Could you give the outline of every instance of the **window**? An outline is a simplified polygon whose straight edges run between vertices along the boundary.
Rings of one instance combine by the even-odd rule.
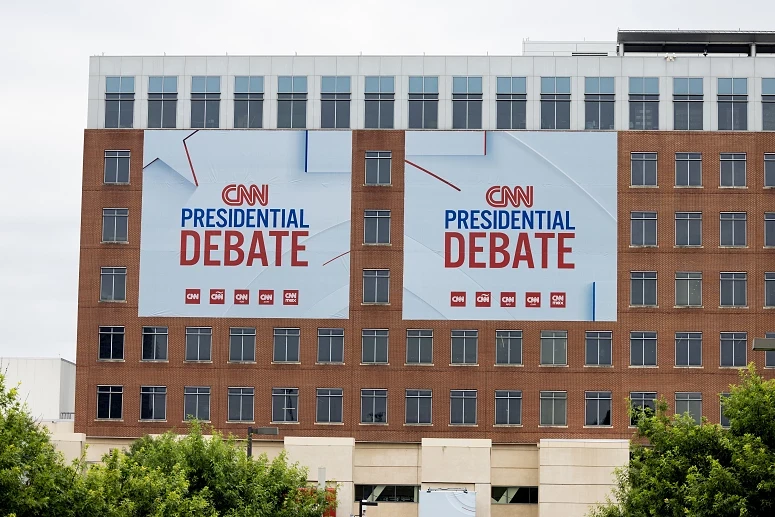
[[[273,334],[273,362],[300,362],[300,329],[296,328],[275,328]]]
[[[630,400],[631,406],[636,412],[631,417],[630,425],[633,426],[637,425],[637,421],[640,415],[638,414],[642,409],[644,416],[648,416],[653,415],[656,410],[656,402],[657,396],[656,392],[630,392]]]
[[[389,280],[390,274],[389,270],[371,270],[367,269],[363,271],[363,303],[368,304],[389,304]]]
[[[541,331],[540,337],[541,341],[540,362],[543,365],[567,365],[567,331]]]
[[[121,209],[110,208],[103,209],[102,226],[102,242],[128,242],[128,209]]]
[[[477,364],[478,356],[478,330],[453,330],[451,333],[451,364]]]
[[[676,410],[675,413],[680,414],[688,413],[691,418],[698,424],[701,422],[702,410],[702,394],[697,392],[676,392],[675,397]]]
[[[127,269],[124,267],[102,267],[100,278],[101,282],[100,295],[100,301],[107,301],[111,302],[122,301],[126,301],[126,281]]]
[[[278,96],[277,107],[278,113],[277,128],[306,128],[307,81],[307,76],[278,76]]]
[[[438,77],[409,76],[409,102],[408,127],[411,129],[438,129],[438,99],[439,95],[438,84]]]
[[[765,272],[765,307],[775,307],[775,273],[771,272]]]
[[[114,327],[108,326],[101,326],[99,329],[99,347],[98,358],[101,360],[123,360],[124,356],[124,340],[125,330],[123,326],[118,326]]]
[[[321,128],[331,128],[344,129],[350,127],[350,109],[351,87],[351,78],[348,76],[321,76]]]
[[[177,76],[151,76],[149,79],[148,102],[148,128],[176,128],[177,98]]]
[[[571,88],[570,77],[541,77],[541,129],[570,129],[571,95]]]
[[[729,418],[725,414],[724,409],[725,401],[730,395],[730,393],[720,393],[720,423],[721,427],[728,428],[730,427],[730,422]]]
[[[702,332],[675,332],[675,365],[683,367],[697,367],[702,366]]]
[[[237,422],[252,422],[254,419],[254,388],[240,387],[228,388],[228,421]]]
[[[433,330],[413,330],[409,329],[406,334],[406,345],[407,349],[406,362],[409,364],[433,364]]]
[[[746,366],[747,356],[747,332],[722,332],[720,335],[720,348],[721,352],[720,367],[734,367],[741,368]]]
[[[633,130],[659,130],[659,78],[655,77],[629,77],[629,107],[630,111],[629,128]]]
[[[612,396],[611,392],[585,392],[585,426],[611,426],[611,410]]]
[[[476,425],[477,421],[476,415],[477,409],[477,390],[450,390],[450,425]]]
[[[652,271],[650,272],[637,272],[631,272],[631,295],[630,306],[657,306],[657,273]]]
[[[122,419],[123,386],[97,386],[97,419]]]
[[[497,129],[526,129],[526,77],[497,77],[496,84],[496,93]]]
[[[168,358],[168,327],[143,327],[142,332],[142,360],[147,361],[166,361]]]
[[[762,78],[762,109],[763,131],[770,131],[775,130],[775,78]]]
[[[657,246],[657,212],[631,212],[631,246]]]
[[[206,327],[186,327],[186,342],[185,361],[211,361],[212,328]]]
[[[775,351],[765,351],[765,368],[775,368]],[[775,337],[775,333],[765,333],[765,338],[771,339]]]
[[[263,128],[263,122],[264,76],[235,76],[235,83],[234,106],[234,128]]]
[[[362,363],[381,363],[386,364],[388,361],[388,347],[389,331],[384,329],[380,330],[376,329],[362,329]]]
[[[676,272],[675,280],[676,298],[676,306],[681,307],[702,307],[702,272]]]
[[[720,153],[720,187],[746,187],[746,153]]]
[[[522,391],[500,390],[496,390],[495,395],[495,425],[522,425]]]
[[[406,409],[405,424],[432,424],[432,390],[428,390],[406,389]]]
[[[392,502],[404,502],[417,503],[419,500],[418,492],[420,487],[416,486],[372,485],[354,485],[355,491],[355,502],[363,501]]]
[[[612,366],[612,331],[587,331],[585,335],[585,364],[588,366]]]
[[[220,119],[220,76],[192,76],[191,104],[191,128],[218,128]]]
[[[747,306],[747,273],[743,272],[738,272],[734,273],[720,273],[720,305],[723,307],[743,307]]]
[[[675,246],[702,246],[702,212],[675,212]]]
[[[390,234],[391,210],[364,210],[364,244],[390,244]]]
[[[703,78],[682,78],[677,77],[673,79],[674,130],[703,130]]]
[[[678,187],[702,187],[702,153],[676,153],[676,166],[675,185]]]
[[[657,332],[630,332],[630,366],[657,366]]]
[[[272,388],[272,422],[283,422],[287,423],[298,422],[298,398],[299,390],[296,388]]]
[[[766,153],[764,156],[764,187],[775,187],[775,153]]]
[[[657,153],[631,153],[631,186],[642,186],[657,187]]]
[[[135,78],[130,76],[108,76],[106,79],[105,102],[105,128],[133,128],[134,97],[134,82]]]
[[[344,329],[340,328],[318,328],[318,348],[317,361],[320,363],[344,363],[343,351],[344,345]]]
[[[387,390],[381,389],[361,389],[361,423],[387,423]]]
[[[229,347],[229,361],[234,362],[255,362],[256,328],[230,328]]]
[[[764,243],[765,247],[775,247],[775,212],[769,212],[764,214],[765,221],[764,222]]]
[[[567,426],[567,392],[563,391],[540,391],[540,426]]]
[[[316,407],[316,423],[343,423],[343,388],[318,388],[316,391],[317,402]]]
[[[614,77],[585,77],[585,129],[598,130],[614,130],[615,95],[614,82]]]
[[[482,129],[482,77],[453,77],[452,106],[453,110],[452,117],[452,125],[453,129]]]
[[[143,386],[141,389],[141,399],[140,420],[166,420],[166,404],[167,388],[163,386]]]
[[[104,151],[104,184],[129,184],[130,160],[130,151]]]
[[[718,130],[747,130],[747,78],[718,78]]]
[[[194,419],[202,421],[210,421],[210,403],[211,387],[190,387],[186,386],[184,389],[184,420]]]
[[[538,504],[538,487],[498,487],[492,486],[491,493],[492,504]]]
[[[496,364],[501,365],[522,365],[522,330],[508,331],[496,331]]]
[[[395,79],[393,76],[365,76],[365,128],[370,129],[392,129],[394,126],[394,113]]]
[[[366,152],[365,175],[365,185],[391,185],[391,166],[392,152],[388,151],[373,151]]]

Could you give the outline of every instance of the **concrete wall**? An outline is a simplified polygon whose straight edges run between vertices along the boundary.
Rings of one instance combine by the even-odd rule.
[[[16,387],[19,383],[19,395],[22,401],[26,402],[33,418],[40,420],[59,420],[62,412],[73,412],[75,401],[75,364],[60,358],[0,358],[0,371],[6,376],[5,383],[8,388]]]

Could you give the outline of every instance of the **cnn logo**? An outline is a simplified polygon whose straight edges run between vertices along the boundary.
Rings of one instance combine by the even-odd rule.
[[[525,306],[528,308],[541,308],[541,292],[527,292],[525,295]]]
[[[274,305],[274,290],[259,290],[258,295],[258,301],[259,305]]]
[[[451,292],[450,301],[451,307],[466,307],[466,292]]]
[[[508,308],[512,308],[516,307],[516,292],[502,292],[500,298],[500,303],[501,307]]]
[[[210,304],[225,304],[225,289],[210,289]]]
[[[283,290],[283,305],[298,305],[299,301],[299,290]]]
[[[476,292],[475,307],[491,307],[491,292]]]
[[[200,299],[201,293],[200,289],[185,289],[185,304],[200,304]]]
[[[562,292],[551,292],[550,295],[550,308],[566,308],[566,293]]]
[[[234,305],[249,305],[249,290],[234,290]]]

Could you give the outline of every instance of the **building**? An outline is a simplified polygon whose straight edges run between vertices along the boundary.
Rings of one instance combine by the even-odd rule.
[[[34,358],[0,357],[0,371],[5,377],[6,388],[18,387],[20,400],[26,403],[31,416],[35,419],[44,421],[57,420],[73,420],[75,404],[75,380],[76,368],[73,362],[59,358]]]
[[[236,56],[92,57],[84,160],[75,431],[104,446],[172,428],[183,429],[185,414],[208,420],[218,429],[244,436],[248,426],[279,428],[279,438],[261,444],[269,452],[284,446],[293,456],[342,483],[342,499],[376,498],[391,505],[391,515],[417,515],[417,494],[430,487],[462,487],[476,491],[476,515],[578,515],[610,490],[612,467],[627,462],[626,444],[633,432],[625,400],[647,407],[663,395],[674,410],[724,424],[719,397],[750,360],[763,369],[775,367],[775,352],[752,351],[752,340],[775,332],[770,312],[775,306],[775,128],[775,33],[619,31],[616,43],[526,43],[521,56]]]

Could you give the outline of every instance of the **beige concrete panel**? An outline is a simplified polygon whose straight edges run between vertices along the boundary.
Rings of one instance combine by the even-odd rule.
[[[378,506],[370,507],[364,507],[364,517],[418,517],[419,511],[419,504],[414,503],[380,502]],[[344,516],[345,517],[352,515],[358,515],[358,502],[352,504],[352,511]],[[338,511],[336,517],[342,517]]]
[[[115,448],[128,450],[131,444],[135,440],[123,439],[87,439],[86,460],[88,462],[100,462],[105,454],[109,454],[110,450]]]
[[[398,485],[418,485],[420,482],[420,473],[418,467],[380,467],[362,466],[353,468],[353,481],[357,484],[375,484]]]
[[[308,479],[317,481],[318,467],[325,467],[327,480],[342,482],[353,480],[353,461],[354,439],[342,438],[316,438],[286,437],[284,443],[290,462],[296,462],[308,468]]]
[[[541,484],[539,488],[539,501],[542,503],[571,503],[582,504],[603,503],[610,494],[613,487],[609,485],[584,485],[580,484],[566,485],[547,485]]]
[[[569,447],[574,448],[582,447],[593,448],[613,448],[617,449],[622,448],[629,448],[629,440],[609,439],[541,439],[539,443],[539,448],[565,448]]]
[[[419,444],[399,444],[359,443],[355,445],[353,457],[354,467],[419,467],[421,459],[421,448]]]
[[[284,449],[282,442],[276,442],[262,441],[258,442],[254,439],[253,444],[253,457],[257,457],[262,454],[266,454],[269,461],[271,461],[278,457]]]
[[[475,496],[476,505],[476,517],[490,517],[491,503],[492,498],[491,495],[491,485],[488,483],[479,483],[475,485],[476,497]]]
[[[578,467],[569,468],[565,466],[542,466],[540,472],[540,476],[542,484],[547,485],[611,485],[615,483],[614,470],[610,467],[605,466],[601,467]]]
[[[79,434],[71,434],[72,439],[68,439],[60,434],[60,435],[52,439],[52,443],[58,451],[62,453],[67,463],[69,463],[74,460],[80,458],[83,451],[83,446],[85,443],[85,435]]]
[[[539,513],[540,517],[586,517],[591,506],[584,504],[553,503],[539,503]]]
[[[539,486],[540,472],[538,468],[532,469],[493,468],[491,471],[491,484],[494,486]]]
[[[539,517],[539,504],[496,504],[491,506],[490,513],[491,517]]]
[[[422,481],[440,483],[490,483],[490,440],[484,440],[422,439]]]
[[[540,465],[542,469],[545,466],[601,466],[616,467],[627,463],[629,456],[629,449],[616,449],[604,448],[600,449],[586,448],[547,448],[540,451]]]
[[[495,486],[538,486],[539,480],[539,451],[536,445],[493,445],[491,456],[491,484]]]

